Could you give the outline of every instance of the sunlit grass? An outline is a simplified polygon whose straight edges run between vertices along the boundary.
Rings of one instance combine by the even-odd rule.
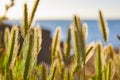
[[[69,27],[68,32],[67,39],[63,44],[64,46],[62,50],[60,45],[61,43],[60,39],[62,30],[58,27],[55,32],[54,34],[55,34],[52,40],[51,47],[51,64],[49,65],[43,62],[44,63],[37,64],[37,56],[41,49],[42,39],[42,31],[40,28],[32,27],[32,23],[39,0],[36,0],[32,11],[30,17],[28,16],[27,9],[27,4],[24,5],[24,19],[23,24],[19,29],[17,26],[13,26],[11,30],[11,31],[7,28],[5,29],[4,42],[5,46],[5,50],[1,53],[0,58],[0,79],[3,80],[120,80],[120,62],[119,64],[120,58],[120,52],[116,53],[114,50],[112,45],[110,45],[102,46],[101,42],[92,42],[86,45],[86,41],[88,32],[87,24],[83,24],[80,18],[81,17],[79,17],[75,15],[73,20],[73,24]],[[102,33],[104,41],[107,42],[108,40],[108,27],[105,25],[106,23],[101,11],[99,13],[101,33]],[[91,59],[95,60],[91,62],[91,66],[89,66],[89,67],[93,66],[94,70],[93,73],[89,74],[90,75],[86,74],[90,71],[87,71],[86,66],[89,62]],[[22,36],[24,40],[22,45],[19,41],[21,35]],[[21,44],[22,48],[18,51]],[[70,55],[72,51],[73,55]],[[119,35],[118,38],[119,40]]]

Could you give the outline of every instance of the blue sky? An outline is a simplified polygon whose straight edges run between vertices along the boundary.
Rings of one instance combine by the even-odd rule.
[[[40,0],[40,5],[39,3],[38,9],[36,13],[36,18],[41,19],[70,19],[72,18],[74,14],[76,14],[82,17],[83,18],[88,19],[92,19],[93,17],[93,19],[98,17],[98,11],[101,10],[102,10],[103,13],[106,18],[109,18],[120,19],[120,0]],[[35,0],[15,0],[15,6],[9,10],[8,14],[6,15],[11,19],[18,19],[22,18],[23,14],[23,5],[25,1],[28,3],[28,8],[30,12],[34,1]],[[10,0],[0,0],[0,14],[1,16],[4,12],[4,7],[5,3],[9,3]]]

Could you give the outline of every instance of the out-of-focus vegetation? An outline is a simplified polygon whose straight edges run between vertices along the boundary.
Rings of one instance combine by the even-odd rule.
[[[102,46],[101,42],[100,41],[96,42],[92,42],[86,45],[87,33],[88,35],[87,28],[88,30],[87,25],[84,25],[81,20],[79,16],[74,16],[73,24],[69,27],[68,32],[68,36],[66,42],[62,43],[64,44],[63,50],[60,45],[61,43],[60,39],[61,35],[61,29],[57,28],[51,44],[51,64],[49,65],[43,62],[44,63],[37,64],[37,56],[41,48],[42,39],[41,35],[42,37],[41,29],[34,27],[31,26],[39,1],[40,0],[35,0],[35,3],[32,11],[29,17],[27,10],[27,5],[25,2],[24,7],[24,18],[23,25],[19,28],[15,25],[12,27],[11,32],[7,27],[5,30],[4,41],[5,47],[3,51],[1,47],[0,52],[1,50],[0,57],[0,79],[3,80],[120,80],[120,62],[119,64],[120,58],[120,51],[117,53],[115,52],[113,46],[110,44],[105,45],[107,46]],[[107,28],[106,23],[101,11],[99,11],[99,17],[100,29],[103,36],[104,42],[107,43],[109,31],[108,26]],[[20,43],[20,36],[22,36],[24,40],[22,45]],[[22,46],[20,49],[20,44]],[[73,55],[70,54],[73,53]]]
[[[7,13],[10,9],[11,8],[14,6],[14,0],[10,0],[10,3],[5,5],[5,11],[3,16],[0,16],[0,25],[4,19],[8,19],[6,13],[7,15]]]

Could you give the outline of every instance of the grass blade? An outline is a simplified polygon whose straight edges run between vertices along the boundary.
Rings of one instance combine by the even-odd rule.
[[[31,12],[28,24],[29,29],[30,28],[34,17],[35,15],[35,13],[36,11],[40,0],[35,0],[32,10],[32,12]]]
[[[54,64],[51,66],[49,77],[48,80],[54,80],[55,75],[56,71],[56,63],[52,63]]]
[[[47,64],[43,63],[40,65],[40,80],[47,80],[47,70],[46,65]]]
[[[13,27],[10,34],[10,43],[9,41],[7,56],[8,54],[8,60],[7,67],[11,67],[12,68],[16,58],[18,51],[19,47],[18,44],[19,40],[18,42],[19,36],[19,31],[17,26],[13,26]]]
[[[5,28],[5,32],[4,39],[6,51],[8,49],[9,39],[9,35],[10,33],[9,28]]]
[[[26,46],[26,50],[24,52],[26,53],[22,53],[25,55],[23,55],[23,59],[26,59],[24,61],[26,62],[22,64],[25,64],[24,68],[24,72],[23,76],[24,80],[28,80],[29,78],[31,65],[32,64],[31,60],[33,52],[34,40],[34,30],[33,29],[31,30],[30,31],[27,37],[26,36],[26,41],[27,45]],[[27,42],[28,42],[28,43],[27,44]]]
[[[96,76],[96,80],[103,80],[102,77],[103,66],[102,57],[102,48],[101,43],[98,43],[96,49],[95,63]]]
[[[16,59],[16,55],[17,57],[19,47],[18,44],[19,40],[18,42],[19,36],[19,30],[17,26],[13,26],[11,31],[9,39],[10,39],[8,46],[7,55],[8,58],[5,59],[7,59],[6,64],[6,79],[9,80],[7,79],[12,80],[13,80],[12,75],[12,69],[14,66],[15,61]]]
[[[86,33],[83,33],[83,27],[81,26],[83,26],[81,21],[79,17],[75,16],[74,19],[74,25],[78,39],[78,43],[79,47],[78,46],[79,50],[80,53],[78,54],[80,54],[82,59],[83,58],[85,57],[85,41],[84,34]]]
[[[22,34],[25,39],[25,37],[29,29],[28,24],[28,13],[27,4],[25,2],[24,7],[24,23],[22,27]]]
[[[89,60],[94,54],[95,45],[94,47],[95,43],[93,42],[91,42],[88,46],[86,50],[85,61],[86,64]]]
[[[84,34],[83,34],[85,38],[86,41],[88,34],[88,26],[85,22],[83,25],[83,28],[82,29]]]
[[[100,27],[104,41],[107,42],[108,40],[109,31],[107,26],[105,22],[105,18],[104,20],[103,15],[101,11],[99,11],[99,15]]]
[[[65,57],[68,59],[70,55],[71,45],[71,29],[69,27],[68,31],[67,40],[65,44],[64,45]]]
[[[51,55],[52,63],[54,61],[56,52],[57,50],[57,48],[59,48],[60,41],[60,37],[61,29],[59,28],[57,28],[54,36],[52,42],[52,50]]]
[[[24,80],[28,80],[31,74],[30,74],[33,69],[34,66],[36,62],[38,53],[39,53],[41,46],[41,41],[42,41],[41,37],[41,33],[40,29],[32,28],[33,29],[29,29],[31,30],[29,31],[27,36],[26,36],[24,44],[27,46],[24,48],[23,59],[23,64],[24,70],[23,68],[24,73],[23,76]]]

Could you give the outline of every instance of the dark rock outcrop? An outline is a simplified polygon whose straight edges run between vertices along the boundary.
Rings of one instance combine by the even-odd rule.
[[[38,59],[38,63],[43,62],[48,63],[46,64],[50,64],[50,50],[52,38],[51,40],[50,35],[50,31],[44,30],[42,30],[42,47],[40,53],[39,51]],[[4,48],[4,34],[5,28],[7,28],[11,29],[12,26],[5,24],[1,24],[0,27],[0,37],[1,41],[0,39],[1,46],[0,47],[3,48]],[[22,46],[23,41],[22,37],[20,37],[20,43]],[[20,47],[21,49],[21,46]]]

